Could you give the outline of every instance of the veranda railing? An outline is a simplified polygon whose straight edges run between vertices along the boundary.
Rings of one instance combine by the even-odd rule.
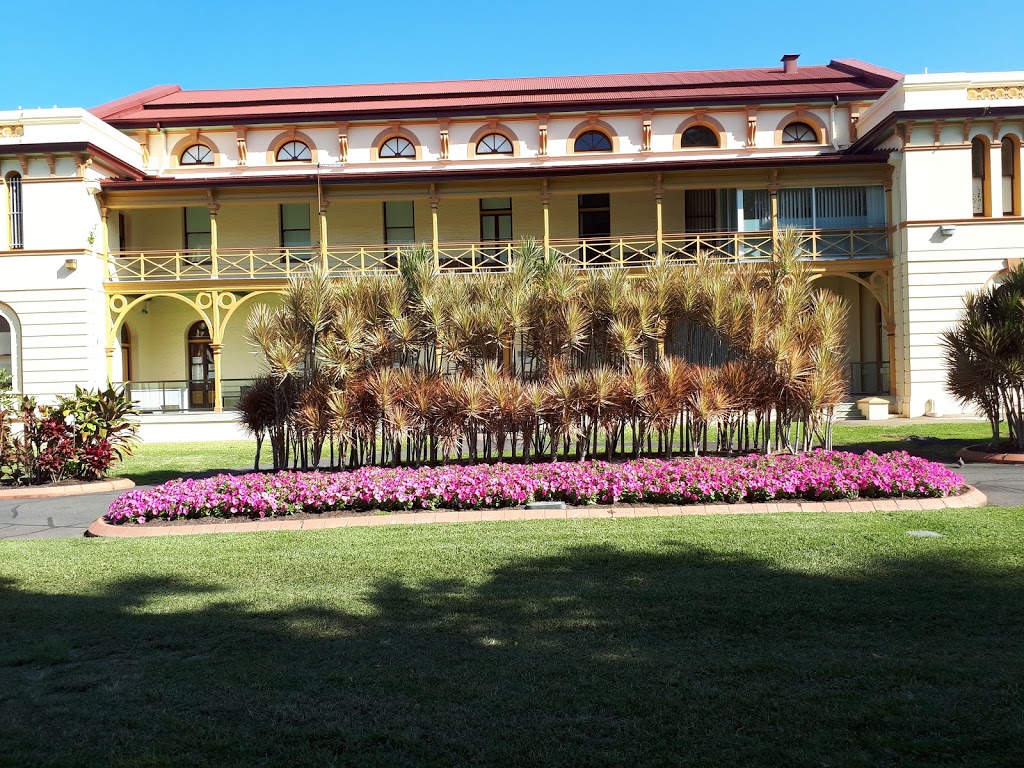
[[[115,282],[138,282],[230,278],[285,278],[304,271],[311,262],[324,262],[333,275],[398,270],[403,250],[412,246],[374,244],[331,246],[322,252],[319,246],[296,248],[220,248],[214,253],[208,250],[130,250],[109,253],[109,280]],[[772,232],[727,232],[723,233],[667,234],[659,241],[653,236],[636,236],[550,240],[550,248],[585,269],[615,266],[644,267],[661,254],[675,262],[691,261],[702,251],[714,258],[735,262],[768,260],[772,249]],[[804,232],[804,256],[810,260],[880,258],[889,256],[889,240],[886,228],[841,230],[811,230]],[[481,243],[441,243],[437,251],[437,263],[441,271],[474,273],[506,270],[518,243],[485,242]]]

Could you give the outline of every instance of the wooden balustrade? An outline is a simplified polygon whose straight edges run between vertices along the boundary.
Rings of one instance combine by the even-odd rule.
[[[192,250],[158,250],[110,252],[109,259],[109,279],[113,282],[155,282],[204,279],[285,278],[305,271],[311,263],[324,263],[332,275],[397,271],[405,245],[360,245],[329,246],[323,254],[317,246],[298,248],[219,248],[216,252]],[[773,233],[760,231],[662,235],[661,246],[664,256],[675,262],[690,262],[700,253],[731,262],[764,261],[771,257]],[[550,241],[550,248],[584,269],[614,266],[644,267],[657,258],[659,243],[656,235]],[[816,260],[876,259],[889,257],[889,236],[886,228],[842,230],[811,230],[803,232],[805,258]],[[438,268],[443,271],[463,273],[502,271],[511,261],[518,243],[439,243],[437,254]]]

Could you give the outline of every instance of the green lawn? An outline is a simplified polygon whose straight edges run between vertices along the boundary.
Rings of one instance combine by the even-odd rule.
[[[962,422],[958,423],[846,426],[836,426],[834,435],[835,447],[839,449],[861,451],[869,449],[878,452],[903,449],[936,461],[952,461],[959,449],[967,445],[990,441],[991,433],[987,423]],[[159,483],[177,477],[207,473],[219,470],[252,469],[255,452],[255,441],[226,441],[220,442],[170,444],[142,444],[136,454],[114,469],[112,475],[131,478],[139,485]],[[269,468],[270,448],[264,445],[262,468]],[[922,439],[917,441],[909,440],[911,436]]]
[[[648,766],[1018,766],[1024,764],[1024,509],[989,509],[938,513],[745,516],[449,525],[130,540],[0,541],[0,765],[9,766]],[[941,531],[945,538],[910,538],[906,530]]]
[[[182,476],[199,475],[219,470],[252,469],[255,455],[255,441],[222,441],[198,443],[141,443],[134,454],[113,469],[112,476],[131,478],[137,485],[154,484]],[[270,468],[270,449],[265,445],[263,453],[263,468]]]

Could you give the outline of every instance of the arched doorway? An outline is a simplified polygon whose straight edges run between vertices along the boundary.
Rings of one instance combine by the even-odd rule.
[[[11,309],[4,305],[0,305],[0,369],[5,373],[4,378],[10,377],[10,388],[17,393],[21,391],[20,371],[19,328],[17,317]]]
[[[200,320],[189,328],[187,340],[187,363],[189,398],[189,407],[197,409],[213,408],[215,399],[214,384],[214,364],[210,333],[206,323]]]
[[[889,345],[885,312],[874,293],[868,287],[870,273],[858,273],[855,277],[848,274],[825,274],[814,281],[816,287],[828,290],[842,298],[846,302],[849,311],[844,337],[847,359],[847,379],[849,396],[854,399],[866,395],[888,395],[891,389]]]

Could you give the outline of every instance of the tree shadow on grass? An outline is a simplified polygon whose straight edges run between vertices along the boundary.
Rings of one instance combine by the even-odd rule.
[[[869,450],[880,455],[895,451],[905,451],[910,454],[941,463],[952,463],[956,461],[958,452],[962,449],[974,445],[983,444],[990,441],[983,438],[940,438],[927,436],[917,439],[903,438],[845,443],[835,449],[857,454],[862,454]]]
[[[258,613],[230,601],[231,593],[187,580],[140,578],[113,583],[101,594],[45,594],[8,581],[0,586],[0,763],[7,765],[624,766],[662,765],[1007,766],[1024,763],[1024,728],[1021,710],[1024,607],[1021,570],[990,570],[968,561],[927,556],[876,564],[854,578],[791,572],[743,555],[701,551],[681,542],[663,540],[661,553],[626,552],[610,547],[578,548],[497,568],[479,585],[450,580],[414,585],[391,579],[375,583],[359,606],[342,609],[331,584],[322,584],[302,607]]]

